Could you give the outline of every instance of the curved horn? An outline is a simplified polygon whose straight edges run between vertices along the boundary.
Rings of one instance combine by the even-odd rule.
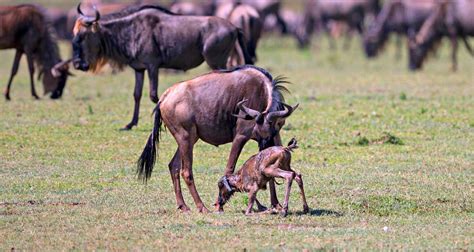
[[[284,110],[272,112],[269,113],[266,118],[269,121],[271,121],[276,118],[285,118],[291,115],[295,109],[296,110],[298,108],[299,104],[297,104],[293,107],[289,105],[282,102],[281,103],[285,108]]]
[[[80,2],[77,7],[77,10],[78,14],[82,15],[80,16],[85,16],[81,10],[80,8],[81,4]]]
[[[51,68],[51,74],[54,76],[52,77],[58,78],[61,74],[60,69],[61,71],[61,68],[68,64],[73,60],[71,59],[68,60],[60,62],[53,66],[52,70]],[[68,74],[70,74],[69,72]]]
[[[247,120],[251,120],[257,118],[261,116],[261,113],[255,110],[249,108],[244,105],[248,100],[249,99],[244,99],[236,104],[240,111],[242,111],[245,115],[243,116],[234,114],[233,116]]]
[[[92,22],[96,22],[99,21],[99,20],[101,17],[100,13],[97,9],[95,5],[94,4],[93,8],[95,12],[95,20]]]

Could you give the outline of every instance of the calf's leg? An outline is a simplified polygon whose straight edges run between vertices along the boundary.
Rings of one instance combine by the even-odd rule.
[[[273,165],[268,167],[263,170],[264,174],[268,177],[276,177],[283,178],[287,181],[286,185],[285,198],[283,205],[283,207],[282,216],[286,216],[288,212],[288,206],[289,196],[291,188],[292,182],[295,176],[295,173],[291,171],[286,171],[279,168]]]
[[[303,182],[301,174],[296,173],[295,180],[297,183],[300,189],[300,193],[302,198],[303,206],[303,211],[304,213],[308,213],[309,212],[309,208],[307,203],[306,200],[303,184]]]

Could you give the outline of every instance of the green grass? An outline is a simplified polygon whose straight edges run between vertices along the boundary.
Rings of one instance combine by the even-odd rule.
[[[288,86],[292,93],[286,97],[290,104],[300,103],[300,109],[291,116],[281,133],[285,142],[296,136],[301,148],[294,152],[293,167],[303,174],[311,214],[304,216],[296,186],[290,200],[290,214],[286,219],[276,215],[243,216],[247,196],[241,193],[233,198],[223,214],[198,214],[183,182],[186,201],[193,210],[189,215],[176,211],[175,200],[167,165],[177,146],[169,133],[164,133],[155,170],[147,186],[140,183],[135,177],[135,163],[152,128],[152,103],[148,100],[147,87],[143,97],[139,127],[129,132],[117,131],[130,120],[133,107],[133,73],[129,70],[112,76],[109,72],[97,76],[80,73],[69,81],[62,99],[56,102],[46,97],[39,101],[31,99],[26,65],[24,61],[12,87],[12,102],[0,101],[0,250],[19,249],[33,250],[152,249],[218,250],[231,249],[275,250],[348,248],[385,249],[473,249],[474,225],[473,186],[474,156],[474,61],[462,47],[459,54],[459,72],[450,72],[449,48],[444,44],[437,59],[431,59],[423,71],[414,73],[407,70],[406,54],[401,62],[395,60],[392,46],[378,59],[371,61],[365,59],[358,43],[353,43],[350,51],[329,51],[327,39],[315,41],[311,50],[298,51],[293,40],[271,37],[260,43],[258,65],[267,69],[275,76],[285,74],[293,84]],[[211,209],[217,192],[217,181],[223,173],[230,145],[214,147],[200,142],[195,147],[194,171],[197,188],[206,205]],[[160,94],[174,82],[191,78],[209,70],[205,65],[184,74],[160,74]],[[10,70],[13,51],[0,51],[0,83],[5,86]],[[258,150],[253,142],[247,145],[239,161],[239,165]],[[262,201],[269,202],[268,191],[258,194]],[[62,45],[63,56],[69,53],[68,45]],[[277,190],[282,200],[283,185]]]

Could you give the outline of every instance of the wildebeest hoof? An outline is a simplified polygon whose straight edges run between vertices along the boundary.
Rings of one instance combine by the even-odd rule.
[[[281,212],[281,216],[284,217],[286,217],[288,215],[288,211],[286,210],[285,210]]]
[[[190,212],[190,208],[186,205],[181,205],[176,209],[180,210],[180,211],[185,213]]]
[[[8,101],[12,100],[11,99],[9,93],[5,93],[5,99]]]
[[[135,125],[136,127],[136,124],[131,123],[129,124],[128,124],[124,127],[119,130],[121,131],[127,131],[131,130]]]
[[[303,213],[305,214],[309,213],[309,207],[308,206],[304,206],[303,209]]]
[[[199,213],[205,213],[206,214],[211,212],[205,207],[203,207],[199,209]]]
[[[159,99],[159,97],[157,96],[150,96],[150,100],[154,103],[156,103],[154,104],[158,103]]]

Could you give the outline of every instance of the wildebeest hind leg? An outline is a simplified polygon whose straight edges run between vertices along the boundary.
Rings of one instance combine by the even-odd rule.
[[[195,186],[192,168],[193,158],[193,147],[198,138],[197,137],[196,128],[192,127],[191,129],[184,129],[176,134],[175,135],[176,140],[178,144],[179,154],[181,158],[181,174],[185,181],[192,196],[197,208],[199,212],[205,213],[210,212],[204,205],[199,195]]]
[[[226,69],[227,60],[230,54],[236,40],[236,38],[233,38],[229,35],[215,34],[209,37],[205,42],[203,50],[203,56],[207,64],[213,69]]]
[[[17,74],[20,61],[23,52],[19,50],[16,50],[15,56],[12,68],[10,77],[6,88],[4,94],[6,99],[9,100],[10,100],[10,90],[13,79],[16,75]]]
[[[139,116],[140,100],[141,100],[143,86],[144,76],[144,70],[135,70],[135,79],[134,100],[134,111],[132,121],[123,128],[122,130],[128,130],[132,129],[132,127],[137,125],[138,124]]]
[[[151,67],[146,71],[148,71],[148,75],[150,83],[150,94],[149,92],[150,99],[152,102],[157,103],[159,99],[157,92],[158,87],[159,69],[156,67]]]
[[[34,74],[35,70],[34,67],[34,63],[32,55],[31,55],[27,53],[27,60],[30,77],[31,92],[32,96],[36,99],[39,99],[39,97],[36,92],[34,84]]]
[[[172,180],[176,198],[177,205],[179,210],[185,211],[185,212],[190,210],[188,206],[185,204],[181,189],[180,180],[181,159],[179,153],[179,148],[175,153],[173,157],[168,166]]]

